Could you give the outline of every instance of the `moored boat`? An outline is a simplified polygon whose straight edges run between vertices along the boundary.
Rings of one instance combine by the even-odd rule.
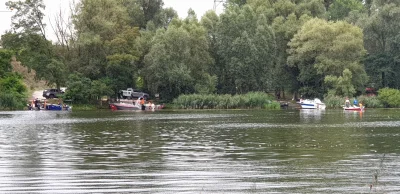
[[[299,105],[300,104],[302,109],[325,109],[326,107],[326,106],[320,99],[316,98],[312,100],[308,99],[300,99]]]
[[[142,109],[141,105],[137,103],[133,104],[129,103],[111,103],[110,106],[111,110],[142,110]],[[164,108],[164,105],[157,105],[148,103],[148,104],[143,105],[145,106],[144,110],[155,110]]]
[[[111,103],[110,106],[111,109],[114,110],[141,110],[141,107],[139,105],[126,103]]]

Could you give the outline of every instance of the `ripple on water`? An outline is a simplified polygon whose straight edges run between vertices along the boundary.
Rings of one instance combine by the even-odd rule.
[[[295,112],[235,111],[231,114],[217,111],[186,113],[147,113],[139,112],[91,113],[25,111],[27,112],[0,112],[0,193],[368,193],[375,173],[378,177],[378,183],[373,188],[375,193],[400,193],[398,181],[400,160],[397,139],[399,122],[395,120],[380,119],[376,116],[372,122],[343,118],[341,114],[327,112],[316,116]],[[305,121],[304,117],[318,119],[318,123]]]

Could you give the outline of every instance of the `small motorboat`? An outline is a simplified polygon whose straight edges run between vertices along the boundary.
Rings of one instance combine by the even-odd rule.
[[[343,106],[344,111],[345,110],[354,111],[363,111],[364,110],[364,106],[358,107],[360,106],[348,106],[350,107]]]
[[[58,111],[70,111],[72,110],[72,106],[66,105],[62,106],[64,105],[54,104],[46,104],[42,106],[40,105],[36,107],[31,105],[32,104],[28,104],[28,110],[41,110]]]
[[[316,98],[312,100],[308,99],[300,99],[299,105],[300,104],[302,109],[325,109],[326,107],[326,106],[320,99]]]
[[[113,103],[109,105],[112,110],[141,110],[141,106],[137,104],[123,103]]]

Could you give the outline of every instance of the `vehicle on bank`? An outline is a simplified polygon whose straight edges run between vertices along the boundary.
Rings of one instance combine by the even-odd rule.
[[[65,89],[67,88],[54,89],[56,88],[50,88],[52,89],[47,89],[43,91],[43,95],[42,96],[47,99],[58,98],[65,93]]]
[[[147,100],[149,98],[149,94],[146,93],[141,91],[141,90],[130,88],[125,89],[127,90],[120,90],[119,93],[120,98],[127,99],[139,98],[142,97]]]

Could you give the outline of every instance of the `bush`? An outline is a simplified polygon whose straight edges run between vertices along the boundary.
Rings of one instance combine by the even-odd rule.
[[[12,93],[8,93],[0,92],[0,109],[8,109],[12,110],[19,109],[23,109],[26,105],[26,99],[22,99],[18,97],[20,95],[16,95]]]
[[[343,106],[345,102],[345,98],[343,97],[338,96],[334,95],[329,95],[324,98],[324,102],[327,108],[341,108]]]
[[[368,108],[380,108],[384,107],[384,105],[380,99],[378,97],[374,96],[369,96],[363,95],[358,97],[358,101],[364,105],[362,106],[364,106]]]
[[[392,107],[392,108],[396,107],[400,107],[400,91],[396,89],[387,88],[383,88],[378,91],[378,98],[385,106],[386,107]]]

